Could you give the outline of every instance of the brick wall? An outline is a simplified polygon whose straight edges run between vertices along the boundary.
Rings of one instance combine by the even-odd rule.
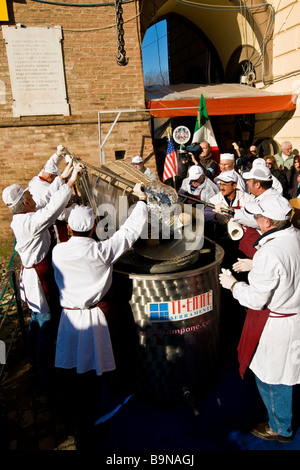
[[[40,171],[45,162],[61,142],[78,156],[94,166],[100,163],[99,151],[98,110],[133,109],[145,109],[144,88],[139,29],[139,18],[135,2],[123,3],[124,34],[126,55],[129,61],[127,66],[119,66],[116,61],[117,51],[117,35],[114,6],[88,7],[75,7],[51,5],[28,0],[25,3],[8,2],[9,16],[9,26],[20,23],[28,27],[43,27],[59,25],[63,31],[63,52],[67,93],[71,111],[71,116],[43,116],[14,118],[12,112],[13,102],[6,51],[4,40],[0,42],[1,65],[0,70],[0,79],[5,87],[5,99],[0,106],[1,173],[0,190],[1,194],[4,187],[15,182],[24,185]],[[148,166],[155,170],[155,163],[149,129],[148,115],[139,113],[125,115],[115,128],[105,145],[105,157],[107,161],[114,160],[116,151],[125,150],[125,162],[138,153],[149,158]],[[9,236],[10,230],[9,225],[11,216],[1,199],[0,206],[1,238]],[[116,115],[104,115],[101,127],[102,141]],[[83,3],[76,0],[70,3]],[[89,0],[84,3],[96,3]]]

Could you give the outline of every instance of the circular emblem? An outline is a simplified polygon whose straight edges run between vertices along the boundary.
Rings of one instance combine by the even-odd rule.
[[[191,136],[190,130],[185,126],[179,126],[175,128],[173,132],[173,137],[176,143],[180,144],[184,144],[188,142]]]

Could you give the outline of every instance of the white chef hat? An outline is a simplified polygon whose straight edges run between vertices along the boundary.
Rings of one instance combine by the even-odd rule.
[[[260,214],[261,215],[269,218],[275,220],[289,220],[291,215],[292,207],[286,198],[279,195],[275,195],[262,198],[260,202],[256,203],[246,203],[245,208],[246,212],[256,215]]]
[[[3,201],[8,207],[12,207],[16,205],[19,201],[23,195],[28,189],[28,188],[23,189],[20,185],[16,184],[12,184],[4,189],[2,193],[2,197]]]
[[[93,211],[90,207],[86,206],[82,206],[76,205],[70,213],[68,220],[68,224],[71,229],[78,232],[86,232],[92,229],[94,225],[95,221],[95,215]]]
[[[248,172],[244,172],[243,177],[245,179],[255,179],[259,181],[268,181],[272,180],[272,175],[270,171],[265,165],[259,164],[255,166],[252,166],[251,170]]]
[[[188,177],[189,181],[196,180],[204,173],[202,168],[200,166],[196,165],[192,165],[189,169],[188,173]]]
[[[226,153],[222,154],[220,154],[220,161],[223,160],[230,160],[235,161],[235,157],[234,154]]]
[[[219,181],[226,182],[235,182],[235,184],[238,180],[237,174],[234,170],[231,170],[220,173],[214,180],[215,182]]]
[[[50,160],[50,161],[47,162],[42,171],[55,175],[60,175],[61,173],[57,166],[54,162]]]
[[[140,156],[134,156],[132,159],[131,163],[134,164],[138,164],[143,162],[143,158]]]

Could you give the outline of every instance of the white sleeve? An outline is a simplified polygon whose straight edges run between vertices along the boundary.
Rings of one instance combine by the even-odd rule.
[[[137,239],[141,236],[148,221],[148,207],[143,201],[138,201],[132,212],[125,222],[115,234],[109,239],[99,243],[99,254],[105,264],[109,264],[113,263],[125,252],[130,249]]]
[[[232,219],[233,221],[242,225],[245,225],[252,228],[259,229],[259,226],[256,221],[253,215],[249,213],[248,213],[243,209],[235,209],[233,218]]]
[[[242,282],[237,283],[233,290],[233,297],[238,300],[240,304],[246,307],[258,310],[260,310],[268,306],[273,295],[274,290],[278,288],[280,280],[279,272],[280,266],[268,250],[264,250],[261,252],[258,251],[254,256],[253,261],[253,266],[248,276],[249,284]]]
[[[67,204],[72,194],[72,190],[67,184],[63,184],[52,196],[47,204],[42,208],[37,210],[34,215],[32,221],[35,225],[36,231],[40,231],[52,225],[58,217]]]
[[[63,154],[62,156],[58,156],[55,152],[49,159],[48,161],[51,161],[58,167],[61,162],[61,161],[63,157]]]

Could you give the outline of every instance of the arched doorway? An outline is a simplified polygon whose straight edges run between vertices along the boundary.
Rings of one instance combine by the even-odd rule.
[[[145,85],[154,84],[169,84],[188,83],[203,84],[222,83],[224,76],[222,64],[216,49],[206,35],[194,24],[185,18],[175,14],[171,14],[154,25],[149,30],[149,34],[145,35],[142,46],[142,52],[144,72]]]

